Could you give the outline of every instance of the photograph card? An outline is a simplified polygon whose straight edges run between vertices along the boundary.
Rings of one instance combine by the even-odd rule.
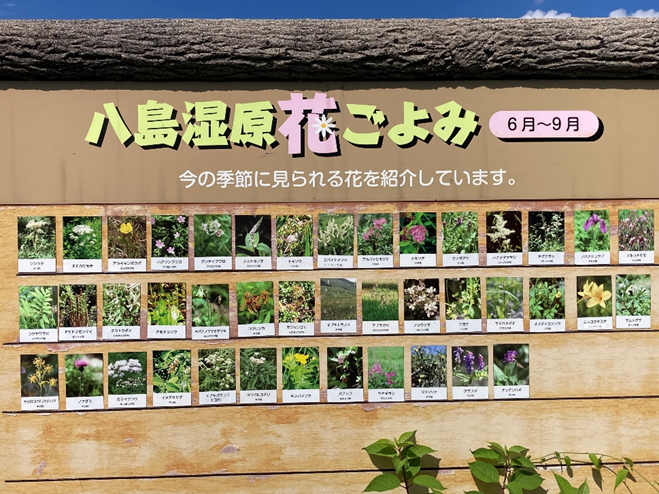
[[[282,348],[282,395],[284,403],[311,403],[320,401],[320,372],[319,347],[294,347],[292,348]]]
[[[481,287],[481,282],[480,278],[449,278],[445,279],[445,296],[446,302],[445,306],[446,330],[447,333],[457,333],[482,332]]]
[[[103,363],[103,354],[71,354],[65,355],[66,405],[66,410],[92,410],[104,408]]]
[[[315,290],[316,284],[312,281],[280,281],[278,285],[278,334],[281,336],[314,336],[315,312]]]
[[[383,279],[381,280],[362,280],[362,333],[371,335],[392,334],[399,334],[399,309],[398,280],[394,279]]]
[[[234,348],[216,348],[212,349],[200,349],[198,354],[199,378],[199,405],[212,405],[231,404],[236,403],[237,398],[236,393],[236,356]]]
[[[577,314],[578,330],[609,330],[613,328],[612,319],[613,308],[612,307],[612,280],[611,276],[577,276],[577,293],[578,297],[577,306]]]
[[[565,237],[565,221],[563,212],[531,211],[529,215],[528,235],[529,265],[560,265],[564,264]]]
[[[529,385],[529,344],[495,344],[493,347],[493,361],[494,395],[494,399],[528,399],[530,396]]]
[[[625,274],[616,276],[616,327],[620,329],[647,329],[651,328],[651,274]]]
[[[524,308],[523,299],[523,278],[519,277],[487,277],[486,282],[487,326],[487,332],[518,332],[524,330],[523,321],[523,312]]]
[[[363,381],[363,351],[362,347],[353,347],[331,347],[327,348],[327,401],[331,403],[354,402],[364,402]]]
[[[276,217],[277,270],[306,270],[313,269],[313,220],[311,215],[285,215]]]
[[[352,269],[354,265],[355,222],[353,214],[319,214],[318,221],[318,269]]]
[[[399,402],[404,401],[404,347],[368,347],[368,402]]]
[[[606,265],[610,264],[610,233],[609,214],[608,210],[580,210],[574,212],[574,234],[575,256],[575,264],[580,265]]]
[[[192,340],[204,340],[225,339],[229,338],[230,315],[229,306],[229,284],[211,284],[209,285],[192,285]]]
[[[357,236],[358,248],[358,268],[389,268],[393,267],[393,215],[389,213],[381,214],[358,214]]]
[[[108,244],[108,272],[146,272],[147,246],[146,218],[139,216],[128,216],[124,217],[110,216],[107,220]]]
[[[19,342],[58,342],[58,290],[57,286],[19,286]]]
[[[487,265],[505,266],[508,265],[522,265],[522,215],[520,211],[486,212],[486,229],[487,227],[486,240]]]
[[[151,270],[156,271],[188,271],[189,221],[187,215],[173,215],[157,215],[151,216],[151,235],[152,239],[151,266]]]
[[[153,351],[153,407],[166,407],[191,406],[191,350],[163,350],[161,351]]]
[[[618,212],[618,232],[619,264],[654,264],[654,214],[653,210],[645,209],[632,210],[624,209]]]
[[[58,354],[40,354],[38,355],[20,355],[20,362],[21,390],[21,411],[36,411],[59,410]]]
[[[436,267],[437,263],[437,229],[436,225],[437,213],[424,212],[411,213],[400,213],[399,218],[400,226],[399,237],[400,263],[401,267]]]
[[[236,269],[241,270],[272,270],[271,224],[271,217],[268,215],[238,215],[235,217],[236,229]]]
[[[232,220],[230,214],[221,214],[219,215],[194,215],[194,271],[211,271],[232,270]]]
[[[184,339],[186,336],[186,283],[148,283],[148,339]]]
[[[277,350],[274,348],[244,348],[240,350],[240,404],[277,403]]]
[[[103,284],[103,317],[102,336],[104,340],[140,340],[141,311],[141,287],[140,283],[133,283],[131,284],[121,283],[115,284]]]
[[[565,332],[565,282],[564,278],[530,278],[529,283],[529,296],[530,332]]]
[[[439,303],[439,279],[405,279],[403,283],[404,295],[404,332],[410,334],[438,334],[440,330],[439,318],[440,314]]]
[[[147,356],[146,352],[124,352],[118,353],[109,352],[108,357],[108,408],[117,408],[121,409],[134,408],[146,408],[147,404],[146,396],[147,390]]]
[[[412,378],[411,399],[414,401],[434,401],[447,399],[447,347],[443,345],[429,345],[423,346],[413,345],[411,348],[411,380]]]
[[[357,329],[357,309],[356,278],[321,278],[321,333],[337,334],[352,333],[356,333]]]
[[[59,341],[95,341],[97,337],[97,285],[60,285],[58,293],[59,311]]]
[[[470,400],[489,399],[488,376],[488,350],[487,346],[474,346],[462,347],[452,347],[452,391],[454,400]]]
[[[63,217],[63,273],[98,273],[102,271],[102,217]]]
[[[441,212],[442,228],[442,244],[443,266],[448,267],[475,266],[479,266],[478,245],[478,221],[476,212]]]
[[[272,281],[261,281],[257,282],[240,282],[236,284],[237,306],[238,331],[240,337],[256,337],[275,336],[275,332],[274,323],[275,319],[274,312],[274,285]]]
[[[18,273],[56,273],[56,221],[54,216],[23,216],[17,218],[18,256]]]

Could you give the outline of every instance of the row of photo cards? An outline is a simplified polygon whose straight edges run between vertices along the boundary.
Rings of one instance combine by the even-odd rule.
[[[358,321],[357,278],[321,278],[319,291],[315,281],[279,281],[276,285],[271,281],[238,282],[230,289],[229,284],[148,283],[146,317],[147,339],[186,339],[189,319],[192,340],[229,339],[232,322],[237,323],[237,337],[312,336],[316,334],[316,318],[320,315],[320,334],[343,334],[386,335],[399,334],[402,320],[403,332],[409,334],[440,334],[440,279],[382,279],[361,281],[361,317]],[[138,340],[142,338],[141,283],[116,283],[99,285],[19,286],[19,342],[94,341],[99,338],[99,320],[102,340]],[[445,329],[447,333],[481,332],[484,320],[488,332],[524,332],[524,277],[487,277],[483,287],[481,278],[443,278]],[[530,332],[558,332],[566,330],[565,278],[529,278],[528,282],[528,317]],[[577,330],[613,330],[613,276],[577,276],[576,296]],[[615,305],[616,329],[647,329],[651,327],[651,276],[647,274],[616,274]],[[99,318],[99,293],[101,297],[102,314]],[[485,307],[482,307],[482,289],[485,293]],[[399,300],[402,292],[402,315]]]
[[[529,398],[529,344],[502,344],[493,346],[493,355],[491,360],[487,346],[451,347],[441,345],[411,346],[410,369],[405,368],[404,347],[339,347],[329,348],[322,356],[318,347],[298,347],[282,348],[278,360],[276,348],[224,348],[199,350],[197,356],[199,405],[278,403],[278,387],[277,368],[281,369],[281,397],[283,403],[317,403],[321,401],[320,371],[322,358],[326,369],[326,401],[332,403],[363,402],[366,382],[369,402],[405,402],[405,372],[411,372],[410,400],[415,401],[447,400],[447,379],[452,379],[452,398],[456,400],[489,399],[488,381],[491,374],[495,399]],[[65,384],[66,410],[104,409],[104,367],[107,374],[107,407],[115,409],[145,408],[147,404],[147,352],[124,352],[103,354],[63,354],[64,374],[58,373],[58,354],[22,355],[20,361],[22,410],[59,410],[59,392],[61,375]],[[153,407],[188,406],[192,405],[192,352],[188,350],[165,350],[151,352]]]
[[[105,219],[107,227],[107,271],[112,272],[147,272],[147,240],[150,232],[151,255],[149,268],[154,271],[187,271],[192,257],[194,271],[237,270],[272,270],[274,250],[277,270],[314,269],[314,223],[312,215],[284,215],[273,218],[269,215],[220,215],[201,215],[110,216]],[[397,231],[401,267],[437,267],[437,246],[441,238],[443,266],[478,266],[478,214],[474,212],[398,212]],[[355,243],[357,245],[357,268],[394,268],[394,214],[320,214],[317,221],[317,269],[354,268]],[[103,218],[99,216],[62,217],[63,273],[102,273],[103,234]],[[18,272],[23,273],[56,273],[56,218],[51,216],[18,217]],[[532,265],[561,265],[565,263],[565,212],[528,212],[528,262]],[[574,241],[575,265],[610,265],[610,227],[608,210],[574,211]],[[654,213],[649,210],[618,210],[618,244],[620,264],[654,264]],[[487,265],[522,265],[522,211],[486,212],[486,239]]]

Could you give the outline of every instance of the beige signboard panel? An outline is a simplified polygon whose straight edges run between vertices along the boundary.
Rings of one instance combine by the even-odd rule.
[[[529,82],[522,88],[516,83],[409,83],[403,88],[387,84],[285,84],[275,90],[259,84],[144,84],[6,83],[0,93],[0,202],[7,204],[161,203],[232,203],[339,201],[589,199],[657,197],[659,141],[654,108],[659,106],[656,82],[594,82],[584,87],[583,81]],[[575,112],[588,113],[598,126],[593,135],[583,136],[586,123],[567,119]]]

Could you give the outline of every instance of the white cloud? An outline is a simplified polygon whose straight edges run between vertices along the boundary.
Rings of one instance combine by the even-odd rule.
[[[556,10],[545,11],[538,9],[534,10],[530,10],[521,18],[568,18],[573,16],[569,13],[565,12],[564,13],[560,13]]]
[[[626,9],[621,8],[613,11],[609,13],[609,17],[615,18],[630,17],[644,18],[653,17],[659,17],[659,12],[652,9],[645,10],[639,9],[632,13],[628,13]]]
[[[5,4],[0,4],[0,7],[12,8],[16,6],[16,4],[14,3],[3,3]]]

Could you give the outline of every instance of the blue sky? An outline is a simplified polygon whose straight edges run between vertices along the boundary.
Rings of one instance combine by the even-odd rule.
[[[178,0],[66,0],[62,1],[44,0],[0,0],[0,19],[80,19],[89,18],[100,19],[155,18],[444,18],[467,17],[490,18],[496,17],[515,18],[530,15],[537,17],[608,17],[615,13],[619,16],[659,16],[659,1],[605,0],[505,0],[501,1],[481,0],[417,0],[413,2],[398,0],[336,0],[329,2],[302,0],[267,1],[263,0],[241,0],[237,1],[215,0],[194,2]]]

